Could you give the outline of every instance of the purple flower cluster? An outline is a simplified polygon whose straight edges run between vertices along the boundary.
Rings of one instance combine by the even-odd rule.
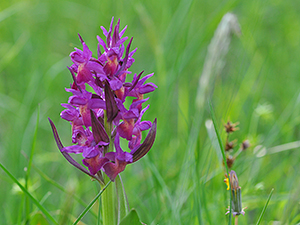
[[[133,56],[136,50],[130,51],[130,47],[133,39],[131,38],[126,48],[124,44],[128,37],[122,37],[127,27],[119,32],[120,19],[113,29],[113,19],[112,19],[109,31],[101,27],[106,38],[106,43],[97,35],[98,45],[97,58],[92,57],[92,53],[79,34],[79,38],[84,50],[76,49],[70,55],[73,64],[69,69],[73,78],[73,82],[70,88],[65,90],[73,95],[68,99],[68,104],[61,104],[66,109],[61,112],[61,117],[70,122],[72,129],[72,141],[75,145],[63,147],[53,123],[49,118],[55,138],[57,144],[61,152],[70,163],[92,177],[100,181],[102,180],[101,171],[105,172],[110,179],[114,180],[117,175],[125,169],[126,165],[135,162],[144,156],[150,149],[154,143],[156,132],[156,118],[153,122],[147,121],[142,121],[142,116],[149,107],[142,108],[143,103],[149,99],[143,95],[154,91],[157,87],[154,83],[145,83],[153,74],[141,78],[142,73],[133,76],[132,82],[126,82],[127,75],[131,73],[129,69],[134,61]],[[72,158],[69,153],[82,154],[83,158],[82,162],[88,169],[88,170]],[[130,151],[123,151],[120,145],[120,138],[128,140],[128,147]],[[148,135],[142,143],[142,131],[149,130]],[[126,99],[128,101],[132,100],[128,110],[124,104]],[[101,45],[104,50],[103,54],[101,51]]]

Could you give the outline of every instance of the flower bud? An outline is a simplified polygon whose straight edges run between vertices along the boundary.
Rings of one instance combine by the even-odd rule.
[[[241,214],[244,215],[245,213],[242,207],[241,188],[239,185],[237,176],[235,172],[235,171],[231,170],[229,175],[230,175],[231,196],[231,208],[233,216],[237,216]],[[227,214],[230,212],[228,211],[226,214]],[[227,183],[228,184],[229,184],[228,180]]]

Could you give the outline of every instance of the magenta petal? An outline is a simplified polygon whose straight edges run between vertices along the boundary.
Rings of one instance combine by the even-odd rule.
[[[80,84],[90,82],[88,81],[93,80],[92,74],[90,70],[85,67],[87,66],[84,66],[80,68],[76,78],[77,83]]]
[[[115,75],[116,76],[118,76],[120,72],[124,70],[126,66],[128,58],[129,51],[133,38],[131,38],[128,45],[127,45],[125,57],[123,61],[123,63],[121,67],[117,72]]]
[[[128,145],[129,149],[133,150],[135,148],[140,145],[141,137],[142,139],[141,133],[137,135],[132,137],[133,138],[129,141]]]
[[[136,86],[141,76],[144,71],[144,70],[141,72],[140,73],[136,78],[136,73],[134,76],[134,81],[132,86],[129,90],[129,92]]]
[[[139,113],[137,109],[133,109],[129,111],[128,111],[125,113],[123,113],[123,117],[125,120],[136,119],[139,117]]]
[[[116,152],[109,152],[105,154],[105,157],[109,159],[109,161],[113,161],[113,163],[116,159]]]
[[[62,118],[68,121],[73,121],[77,116],[69,110],[67,109],[65,110],[63,110],[60,115],[61,117]]]
[[[104,41],[98,36],[97,35],[97,39],[99,43],[104,49],[104,51],[108,51],[108,50]],[[105,28],[104,27],[104,29],[105,29]],[[100,58],[100,57],[99,56],[99,58]]]
[[[119,161],[118,158],[115,163],[109,162],[104,165],[103,168],[107,176],[113,181],[114,181],[115,177],[124,170],[127,164],[127,163],[123,161]]]
[[[139,92],[142,94],[144,94],[152,92],[155,90],[155,87],[150,84],[145,84],[147,85],[143,85],[143,86],[139,88]]]
[[[91,57],[92,55],[92,51],[90,51],[87,45],[83,42],[82,45],[83,43],[83,56],[87,62]]]
[[[143,121],[139,123],[139,128],[141,131],[148,130],[152,125],[153,124],[149,121]]]
[[[103,70],[101,64],[96,61],[89,61],[88,63],[87,61],[86,67],[88,70],[97,72],[98,73],[103,73]]]
[[[114,79],[109,82],[112,90],[118,90],[122,87],[123,83],[119,80],[118,79]]]
[[[73,153],[77,154],[82,153],[85,148],[86,148],[85,146],[73,145],[71,146],[64,147],[61,151],[63,152],[72,153]]]
[[[82,56],[78,51],[75,51],[70,54],[71,60],[75,63],[84,63],[85,60]]]
[[[92,158],[98,155],[99,155],[100,151],[96,148],[99,148],[96,146],[92,146],[94,147],[85,147],[82,155],[84,158]]]
[[[79,96],[73,95],[75,96],[71,96],[68,101],[69,103],[76,106],[85,105],[87,103],[87,99]]]
[[[117,127],[117,131],[121,137],[126,139],[127,140],[131,140],[132,138],[132,133],[134,126],[134,125],[127,122],[123,122]]]
[[[108,159],[106,158],[101,157],[98,155],[92,158],[86,158],[82,160],[84,165],[87,166],[91,174],[95,175],[103,166],[104,164],[108,162]]]
[[[89,108],[92,109],[98,109],[96,108],[106,109],[106,105],[105,101],[101,99],[94,98],[90,100],[89,101]]]

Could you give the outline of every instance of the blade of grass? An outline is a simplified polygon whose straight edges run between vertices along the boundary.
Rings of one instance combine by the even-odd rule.
[[[21,185],[17,179],[0,163],[0,166],[9,177],[17,184],[20,188],[32,201],[44,214],[49,220],[55,224],[58,224],[54,218],[52,216],[39,202],[39,201],[32,196],[23,185]]]
[[[37,111],[37,115],[36,124],[34,132],[33,140],[32,141],[32,145],[30,153],[29,160],[28,164],[27,171],[25,178],[25,185],[26,185],[25,187],[27,188],[29,176],[30,176],[30,172],[31,170],[33,157],[36,144],[37,136],[38,127],[39,121],[40,108],[38,105]]]
[[[110,180],[106,185],[97,195],[89,204],[79,216],[73,224],[74,225],[78,224],[78,223],[85,215],[87,213],[97,200],[102,194],[111,182]]]
[[[147,166],[152,172],[152,173],[156,178],[161,186],[161,187],[163,190],[164,194],[168,200],[172,213],[173,218],[177,221],[177,224],[181,224],[180,217],[180,215],[176,208],[176,204],[174,204],[175,202],[171,199],[173,199],[170,192],[168,187],[160,173],[157,168],[154,164],[149,158],[150,157],[145,157],[144,160],[146,162]]]
[[[19,2],[21,3],[17,3],[5,9],[0,12],[0,22],[1,22],[7,18],[13,15],[19,11],[24,10],[26,10],[28,4],[24,2]]]
[[[0,67],[0,72],[2,72],[2,71],[5,67],[7,65],[14,59],[25,45],[30,36],[29,34],[30,33],[26,31],[24,32],[23,32],[15,43],[10,49],[7,53],[8,54],[5,54],[1,60]]]
[[[54,180],[52,179],[33,164],[32,163],[32,168],[43,178],[48,182],[60,190],[65,193],[67,193],[67,192],[64,186],[63,186]],[[86,204],[81,198],[74,194],[73,196],[76,201],[83,206],[87,205]],[[25,152],[21,151],[21,153],[28,161],[29,159]],[[91,213],[96,219],[97,217],[97,216],[92,210]]]
[[[215,131],[219,144],[222,154],[224,163],[226,170],[227,176],[229,181],[230,193],[231,193],[231,188],[229,172],[227,164],[226,159],[225,153],[222,141],[218,130],[216,121],[214,113],[211,102],[209,100],[209,106],[210,112],[212,119]],[[229,206],[229,220],[228,224],[231,225],[231,209],[231,205],[230,203]],[[230,195],[230,202],[231,204],[231,194]]]
[[[30,153],[29,160],[27,168],[27,171],[25,177],[25,187],[27,191],[28,189],[28,182],[30,174],[32,163],[32,161],[36,144],[39,119],[40,108],[38,105],[37,112],[36,125],[35,127],[34,134],[32,142],[31,150]],[[29,224],[30,212],[30,202],[28,196],[25,200],[25,209],[27,221]]]
[[[102,207],[98,207],[98,216],[97,225],[101,225],[101,208]],[[101,205],[101,201],[99,197],[99,206]]]
[[[267,201],[263,209],[257,222],[256,225],[259,225],[266,210],[269,202],[273,193],[274,189],[275,188],[273,188],[270,193],[268,197]]]

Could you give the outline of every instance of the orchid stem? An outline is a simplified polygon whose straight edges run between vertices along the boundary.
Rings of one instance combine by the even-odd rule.
[[[116,225],[116,221],[115,194],[115,184],[113,183],[110,185],[109,185],[102,195],[102,213],[103,225]],[[107,175],[104,175],[104,179],[105,183],[108,183],[110,180]]]
[[[102,199],[102,213],[103,225],[116,225],[116,208],[115,206],[116,198],[115,183],[112,183],[112,185],[109,185],[104,193],[103,192]],[[108,112],[104,111],[104,125],[106,132],[109,136],[110,142],[108,146],[104,148],[104,155],[108,152],[112,152],[113,150],[113,145],[111,142],[111,133],[112,123],[108,122],[107,119],[107,113]],[[105,174],[103,174],[105,186],[110,180],[110,178]]]

